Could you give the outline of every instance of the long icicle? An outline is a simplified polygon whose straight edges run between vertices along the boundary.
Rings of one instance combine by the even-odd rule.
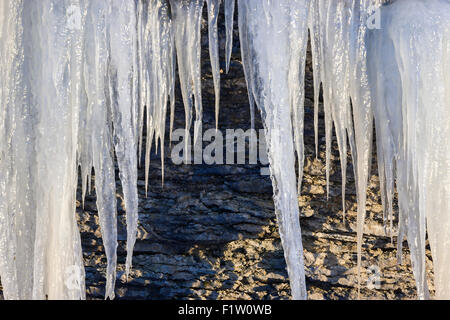
[[[298,105],[303,99],[303,78],[299,72],[307,42],[307,14],[309,6],[309,1],[295,1],[285,0],[276,2],[268,0],[260,1],[254,1],[238,0],[241,32],[241,41],[247,80],[249,84],[250,95],[254,97],[261,112],[265,130],[274,192],[275,209],[289,274],[293,299],[306,299],[306,289],[298,203],[297,182],[295,178],[295,152],[297,143],[297,152],[302,151],[300,136],[301,123],[292,123],[299,120],[302,113],[292,108],[303,108],[302,104]],[[295,139],[291,133],[295,126]]]
[[[208,22],[209,44],[209,48],[212,71],[213,77],[215,96],[215,111],[216,129],[218,129],[219,123],[220,99],[220,70],[219,55],[218,32],[218,18],[220,6],[220,0],[206,0],[207,4],[208,12]]]
[[[115,149],[117,160],[119,166],[126,211],[127,231],[127,248],[126,271],[127,277],[131,271],[133,250],[136,239],[138,218],[137,171],[137,159],[138,129],[139,125],[138,114],[137,87],[133,79],[137,78],[137,44],[136,21],[136,6],[133,2],[114,0],[110,2],[109,28],[110,50],[110,64],[109,91],[111,96],[112,110],[112,120],[114,124]]]

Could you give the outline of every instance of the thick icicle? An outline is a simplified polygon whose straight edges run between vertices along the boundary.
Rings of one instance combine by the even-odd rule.
[[[85,43],[85,66],[84,73],[87,98],[86,123],[80,123],[81,128],[86,128],[80,132],[81,141],[89,141],[88,145],[82,145],[86,150],[80,149],[82,154],[86,154],[93,158],[86,165],[89,171],[94,167],[95,171],[95,186],[97,198],[97,205],[103,241],[107,258],[107,271],[106,298],[114,299],[114,289],[116,277],[117,252],[117,208],[116,199],[115,168],[112,156],[112,148],[111,105],[105,93],[109,54],[106,35],[108,6],[106,2],[100,1],[89,2],[86,24],[86,34],[90,34]]]
[[[30,90],[35,95],[31,105],[38,105],[37,124],[37,134],[36,149],[46,152],[37,152],[36,189],[40,199],[36,203],[36,235],[34,255],[33,292],[33,299],[85,299],[84,270],[80,237],[75,216],[75,201],[77,181],[76,153],[78,132],[78,117],[80,105],[82,68],[82,39],[85,8],[82,1],[66,1],[44,0],[39,2],[25,2],[24,13],[30,14],[29,18],[37,30],[32,47],[39,48],[39,53],[33,52],[30,63],[33,67],[30,78],[34,80]],[[68,21],[65,16],[75,14],[77,19]],[[71,274],[76,277],[68,286]],[[26,28],[31,32],[32,28]]]
[[[216,99],[216,124],[219,116],[220,75],[217,22],[221,0],[142,0],[132,1],[42,0],[38,1],[6,0],[0,2],[0,274],[6,299],[85,299],[83,259],[75,212],[76,190],[79,166],[82,180],[82,199],[91,188],[91,175],[94,168],[98,211],[107,260],[106,297],[113,298],[117,259],[117,209],[113,150],[117,158],[127,214],[127,249],[126,272],[130,272],[138,220],[137,155],[143,148],[144,120],[147,126],[145,160],[147,186],[152,142],[160,149],[164,176],[164,143],[167,109],[170,104],[170,133],[173,129],[175,100],[175,64],[177,60],[186,118],[186,130],[190,130],[195,106],[194,143],[200,138],[202,116],[200,46],[203,5],[207,3],[210,51]],[[358,274],[360,270],[367,187],[372,157],[373,117],[377,134],[378,164],[386,230],[393,236],[393,197],[395,181],[399,197],[399,257],[403,236],[407,235],[419,298],[428,298],[425,262],[425,240],[427,230],[433,257],[437,298],[450,298],[450,280],[446,268],[450,261],[447,248],[450,242],[450,155],[447,141],[450,134],[450,113],[450,2],[446,0],[345,0],[263,0],[257,1],[239,0],[239,23],[242,57],[249,95],[253,128],[255,101],[261,112],[268,144],[276,211],[294,299],[306,298],[306,293],[296,183],[300,191],[303,171],[303,117],[305,54],[308,28],[311,36],[314,68],[316,157],[318,152],[318,114],[320,86],[323,86],[326,138],[326,162],[328,183],[331,161],[331,139],[334,124],[341,160],[343,210],[345,214],[345,191],[347,148],[349,142],[355,170],[358,205],[357,230]],[[228,73],[232,48],[235,0],[224,0],[226,36],[225,59]],[[381,29],[369,30],[368,23],[375,13],[372,9],[380,9]],[[295,180],[295,151],[299,165],[299,179]]]
[[[137,149],[139,126],[138,114],[139,114],[137,88],[137,51],[136,6],[134,1],[113,0],[109,3],[110,7],[109,21],[110,59],[109,89],[112,108],[112,118],[114,125],[114,141],[117,160],[120,171],[120,177],[125,201],[127,228],[127,247],[126,274],[129,274],[132,264],[132,256],[137,233],[138,213],[137,172]]]
[[[318,93],[322,82],[323,90],[325,120],[327,193],[329,193],[329,179],[331,152],[331,143],[333,122],[336,133],[341,161],[342,183],[342,206],[345,215],[345,193],[347,153],[347,141],[349,142],[354,164],[357,188],[358,208],[357,236],[358,240],[358,274],[360,273],[362,236],[365,213],[366,191],[369,174],[369,163],[371,156],[372,122],[371,95],[368,80],[366,58],[366,23],[369,16],[370,0],[358,1],[335,1],[317,0],[312,3],[312,8],[309,24],[312,44],[315,82],[315,125],[317,126]]]
[[[6,299],[31,299],[33,283],[34,230],[35,212],[33,207],[35,195],[33,170],[30,163],[34,158],[34,149],[32,145],[35,138],[34,131],[35,118],[29,105],[29,86],[26,78],[21,71],[27,66],[27,62],[22,58],[25,52],[24,43],[29,39],[24,32],[23,1],[1,1],[0,6],[0,273]],[[30,143],[25,143],[29,139]]]
[[[306,292],[301,235],[299,220],[298,196],[295,175],[295,152],[297,139],[301,134],[299,124],[293,125],[293,121],[300,120],[301,112],[295,108],[303,109],[301,102],[303,95],[303,80],[299,67],[304,63],[307,40],[307,15],[310,1],[292,1],[286,0],[274,2],[269,0],[259,1],[239,0],[240,26],[244,27],[241,37],[244,61],[250,89],[261,112],[266,134],[274,193],[275,207],[291,285],[293,299],[306,299]],[[277,33],[277,37],[272,36]],[[293,137],[293,127],[295,132]]]
[[[358,209],[357,210],[357,249],[358,293],[360,290],[361,258],[362,252],[363,230],[366,212],[366,208],[367,188],[369,176],[369,163],[372,155],[371,151],[372,147],[373,125],[372,103],[367,71],[367,52],[366,43],[367,23],[369,15],[370,1],[366,0],[360,1],[354,0],[353,7],[352,28],[351,32],[355,36],[351,38],[350,57],[351,68],[350,83],[350,92],[353,108],[353,118],[355,137],[355,149],[353,153],[353,160],[355,164],[355,178],[357,190]]]
[[[390,38],[384,25],[380,29],[374,30],[369,32],[367,41],[368,49],[368,66],[369,80],[371,84],[374,117],[375,121],[377,143],[378,163],[381,196],[383,207],[385,229],[392,238],[393,235],[393,204],[395,171],[395,162],[399,155],[402,123],[402,115],[401,111],[402,95],[401,81],[399,71],[399,67],[395,58],[394,44]],[[383,15],[383,24],[387,22],[387,16]]]
[[[194,144],[197,144],[201,130],[202,116],[203,110],[201,92],[201,67],[200,63],[201,57],[201,23],[204,0],[170,0],[172,17],[174,28],[175,41],[177,53],[178,68],[181,88],[185,108],[186,130],[188,134],[192,125],[193,113],[193,106],[195,101],[196,116],[194,126]],[[194,95],[195,100],[191,99]],[[188,138],[185,142],[188,143]]]
[[[147,116],[147,122],[145,164],[145,169],[146,190],[148,187],[148,177],[150,165],[150,152],[154,138],[156,141],[156,146],[160,145],[162,168],[162,178],[164,181],[164,151],[167,107],[170,95],[171,105],[171,122],[170,133],[173,128],[174,96],[174,88],[175,84],[174,77],[174,42],[172,28],[172,24],[169,14],[169,4],[167,0],[157,0],[159,1],[143,2],[140,17],[140,23],[143,30],[139,38],[140,79],[141,87],[141,107],[146,106]],[[141,109],[141,117],[145,114]],[[142,118],[139,122],[143,122]]]
[[[142,146],[144,106],[147,106],[147,170],[149,166],[149,154],[153,137],[160,143],[163,162],[166,108],[170,99],[172,131],[175,100],[175,54],[173,19],[184,29],[183,42],[178,42],[179,48],[192,48],[185,51],[179,50],[181,65],[188,70],[185,87],[189,94],[188,100],[195,96],[197,137],[201,122],[200,47],[200,30],[203,1],[183,1],[180,19],[172,18],[168,0],[127,2],[119,0],[104,2],[74,0],[29,2],[18,0],[7,0],[0,4],[0,100],[3,106],[0,110],[0,200],[0,270],[6,297],[11,299],[28,298],[85,298],[84,275],[79,234],[75,218],[75,195],[79,165],[82,179],[82,200],[91,188],[91,171],[94,167],[98,210],[106,254],[108,259],[106,296],[113,299],[116,268],[117,229],[116,215],[114,149],[117,157],[127,213],[127,258],[126,269],[129,274],[137,226],[137,150]],[[217,30],[218,1],[209,1],[211,46],[216,92],[219,88],[219,74]],[[69,288],[65,281],[67,277],[75,281]],[[192,105],[187,104],[187,110],[192,109]],[[35,198],[39,192],[41,201]],[[173,5],[174,18],[177,11]]]
[[[326,124],[326,136],[327,190],[329,187],[329,178],[332,123],[334,123],[341,161],[342,185],[342,202],[343,212],[345,218],[345,197],[347,154],[347,140],[350,139],[350,145],[354,144],[353,140],[350,101],[350,58],[349,51],[351,19],[354,13],[351,3],[344,1],[315,1],[312,5],[313,9],[310,15],[310,28],[312,36],[312,45],[315,70],[315,126],[317,126],[318,98],[320,87],[322,81],[324,92],[324,105]],[[316,130],[316,143],[317,141],[317,128]]]
[[[108,259],[106,296],[114,298],[117,238],[115,188],[115,172],[112,155],[113,128],[127,211],[129,232],[127,270],[130,266],[137,222],[136,145],[138,128],[135,32],[135,4],[118,1],[113,3],[91,2],[80,0],[46,0],[37,2],[21,1],[3,1],[0,12],[1,28],[1,73],[0,98],[5,108],[1,108],[1,154],[0,197],[5,200],[0,209],[1,228],[0,237],[0,270],[7,298],[62,299],[81,299],[85,298],[84,271],[79,232],[75,216],[76,187],[78,178],[76,165],[80,165],[83,185],[83,198],[90,184],[91,168],[95,169],[98,210],[106,254]],[[16,192],[22,194],[20,199],[16,197]]]
[[[21,1],[2,2],[0,13],[0,32],[2,40],[1,71],[0,99],[2,103],[1,128],[1,189],[2,206],[0,213],[2,229],[0,233],[0,272],[5,289],[5,297],[9,299],[81,299],[85,297],[83,264],[80,238],[75,217],[75,196],[77,181],[76,154],[78,135],[78,116],[82,99],[81,87],[84,13],[84,1],[45,1],[37,2]],[[65,280],[72,275],[76,277],[69,284]]]

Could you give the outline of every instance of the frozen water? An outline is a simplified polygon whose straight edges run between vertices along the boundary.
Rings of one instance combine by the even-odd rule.
[[[6,299],[85,299],[84,271],[80,239],[75,212],[78,169],[81,175],[83,199],[91,189],[91,173],[94,168],[98,213],[107,260],[106,298],[114,298],[117,258],[117,210],[114,153],[118,164],[126,211],[127,233],[126,274],[130,273],[138,219],[137,170],[138,160],[146,136],[146,179],[147,185],[151,146],[154,140],[163,162],[166,113],[170,107],[172,132],[175,101],[175,66],[177,54],[186,112],[186,126],[190,127],[194,95],[196,112],[195,128],[197,137],[202,117],[200,62],[200,34],[203,0],[173,1],[166,0],[134,1],[45,0],[41,1],[7,0],[0,3],[0,160],[0,272]],[[216,88],[216,109],[218,114],[220,81],[217,26],[219,0],[207,1],[209,13],[211,56]],[[144,136],[144,120],[148,131]]]
[[[395,173],[399,200],[399,229],[398,242],[400,251],[402,237],[406,235],[411,252],[411,259],[416,280],[419,298],[428,298],[425,259],[425,241],[427,232],[432,254],[437,298],[450,299],[450,279],[445,267],[450,261],[448,250],[450,243],[449,222],[450,196],[450,149],[447,142],[450,132],[450,84],[449,80],[450,42],[450,2],[445,0],[419,1],[398,0],[382,8],[382,29],[372,31],[368,42],[373,48],[369,57],[373,69],[370,74],[375,79],[371,81],[374,92],[374,109],[377,131],[377,143],[379,147],[379,167],[385,204],[392,225],[392,202]]]
[[[145,144],[145,181],[149,185],[150,152],[153,144],[161,156],[164,181],[164,154],[166,119],[170,113],[170,133],[173,129],[175,105],[175,72],[177,68],[185,108],[186,130],[190,130],[194,120],[194,143],[198,142],[202,124],[201,55],[202,12],[206,7],[210,57],[214,82],[216,121],[218,126],[220,95],[220,52],[217,25],[220,6],[224,8],[226,29],[225,64],[228,73],[233,45],[234,0],[119,0],[103,1],[81,0],[0,1],[0,274],[6,299],[85,299],[83,258],[75,211],[78,173],[82,182],[82,198],[91,191],[92,170],[94,170],[99,219],[107,258],[106,297],[113,298],[117,263],[117,216],[115,154],[126,208],[127,242],[126,274],[130,273],[138,219],[137,166]],[[332,134],[334,128],[340,155],[342,178],[342,211],[345,219],[345,201],[347,153],[351,152],[357,189],[358,210],[357,223],[358,272],[360,272],[367,185],[371,168],[373,131],[375,125],[381,194],[386,232],[394,238],[394,187],[398,190],[399,208],[398,244],[400,253],[403,236],[407,236],[419,298],[428,298],[425,262],[425,242],[427,232],[433,257],[437,298],[450,298],[450,277],[445,267],[450,263],[450,149],[447,144],[450,133],[450,0],[262,0],[258,1],[238,0],[238,21],[244,71],[247,81],[253,128],[255,106],[259,108],[266,133],[276,211],[294,299],[306,299],[306,292],[298,201],[303,175],[304,79],[308,29],[311,40],[314,74],[314,117],[316,152],[318,157],[318,126],[319,92],[322,87],[325,122],[327,183],[330,175]],[[298,180],[294,174],[296,161],[299,167]]]
[[[256,1],[239,0],[238,4],[241,45],[251,101],[254,99],[261,113],[264,125],[274,191],[275,209],[291,284],[292,295],[293,299],[306,299],[306,290],[298,203],[297,182],[295,178],[295,151],[297,151],[301,169],[303,165],[303,113],[304,91],[304,74],[307,40],[307,15],[310,1],[296,1],[284,0],[275,2],[270,0]]]

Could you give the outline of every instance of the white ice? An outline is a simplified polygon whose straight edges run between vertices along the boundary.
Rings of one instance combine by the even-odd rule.
[[[307,21],[309,1],[293,1],[289,0],[275,1],[266,0],[260,1],[239,0],[238,5],[242,55],[251,99],[255,101],[260,111],[264,125],[274,191],[275,208],[291,286],[292,298],[297,299],[306,299],[306,290],[301,233],[299,218],[297,183],[295,176],[295,150],[303,168],[303,113],[304,91],[304,69],[307,41]]]
[[[119,0],[103,1],[81,0],[0,1],[0,275],[6,299],[85,299],[84,269],[80,238],[75,211],[78,174],[82,182],[82,199],[92,190],[91,179],[94,171],[99,220],[107,259],[106,297],[113,298],[117,263],[117,215],[115,159],[118,166],[127,222],[127,248],[126,275],[130,273],[138,220],[137,170],[141,153],[145,149],[145,181],[149,185],[150,152],[153,145],[161,155],[164,180],[164,154],[166,119],[170,113],[170,133],[174,125],[176,68],[179,77],[185,110],[186,130],[190,130],[194,120],[194,141],[199,140],[203,110],[201,84],[201,34],[203,10],[206,6],[210,57],[214,84],[216,120],[218,126],[220,94],[220,49],[225,53],[226,72],[230,71],[235,0]],[[310,33],[314,73],[314,117],[316,152],[318,157],[318,126],[319,92],[323,87],[325,123],[327,183],[331,164],[331,140],[334,127],[339,148],[342,177],[342,210],[345,218],[345,201],[347,153],[351,152],[357,191],[357,266],[360,274],[362,266],[362,247],[368,179],[371,168],[373,131],[375,126],[380,185],[386,231],[393,239],[395,229],[393,203],[395,186],[399,202],[398,251],[401,258],[401,240],[407,236],[419,298],[428,298],[425,257],[425,241],[428,234],[433,260],[437,298],[450,298],[450,276],[445,267],[450,263],[450,149],[447,144],[450,130],[450,0],[259,0],[239,0],[237,8],[242,59],[248,87],[252,128],[255,122],[255,104],[260,111],[266,133],[276,211],[294,299],[306,299],[306,289],[298,203],[303,174],[304,78],[308,28]],[[219,49],[217,23],[221,4],[225,8],[226,46]],[[373,17],[381,17],[380,28],[372,28]],[[299,167],[298,180],[294,174],[296,161]]]
[[[171,8],[168,0],[136,1],[45,0],[39,1],[7,0],[0,3],[0,182],[0,274],[6,299],[85,299],[84,268],[79,232],[75,212],[78,168],[82,179],[82,201],[91,189],[91,174],[94,169],[99,220],[107,259],[106,283],[106,298],[114,298],[117,261],[117,216],[115,158],[118,165],[126,212],[127,236],[126,275],[131,271],[133,249],[136,239],[138,216],[137,172],[138,158],[146,136],[146,180],[147,184],[152,141],[160,150],[164,168],[165,123],[168,105],[171,113],[171,132],[173,128],[176,48],[187,115],[192,114],[192,95],[195,96],[196,117],[195,128],[200,127],[202,117],[200,59],[200,34],[203,0],[173,1]],[[217,27],[219,0],[212,0],[207,2],[209,10],[211,57],[215,81],[218,114],[220,81]],[[143,133],[145,119],[147,131]],[[187,128],[191,120],[187,116]]]
[[[411,260],[416,281],[419,299],[428,298],[429,294],[427,285],[425,257],[426,233],[430,242],[433,261],[436,298],[450,299],[450,278],[446,267],[450,262],[449,248],[450,242],[450,149],[448,143],[450,133],[450,2],[446,0],[412,1],[398,0],[382,8],[382,29],[372,31],[368,42],[371,46],[369,61],[373,68],[370,74],[374,78],[371,82],[374,93],[374,109],[377,131],[377,143],[379,147],[379,170],[384,184],[383,195],[392,222],[393,179],[396,180],[399,202],[399,233],[398,237],[399,253],[401,249],[401,242],[406,234],[411,254]]]

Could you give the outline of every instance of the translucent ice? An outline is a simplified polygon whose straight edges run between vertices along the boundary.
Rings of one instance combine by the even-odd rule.
[[[228,73],[229,71],[232,51],[233,45],[233,38],[234,22],[235,4],[236,0],[225,0],[224,4],[225,8],[226,30],[226,72]]]
[[[145,172],[146,188],[148,185],[148,178],[150,163],[150,152],[154,139],[157,147],[159,142],[162,165],[162,178],[164,181],[164,150],[168,101],[170,101],[170,133],[173,129],[175,101],[174,93],[175,91],[175,47],[172,26],[172,22],[170,18],[170,9],[168,1],[160,0],[159,1],[139,2],[138,13],[138,24],[139,68],[140,90],[140,132],[141,140],[140,144],[142,149],[144,107],[146,110],[146,133]]]
[[[317,124],[318,100],[321,83],[323,88],[325,123],[327,193],[329,193],[329,182],[331,151],[331,143],[333,124],[335,129],[340,155],[342,180],[342,200],[343,212],[345,218],[345,193],[348,143],[349,144],[354,164],[357,188],[358,208],[357,230],[358,234],[358,271],[361,265],[361,254],[362,236],[365,213],[366,191],[369,172],[369,162],[371,158],[372,124],[372,110],[371,95],[368,80],[366,58],[366,38],[367,26],[366,22],[370,13],[370,1],[336,1],[316,0],[311,3],[311,11],[308,24],[310,31],[314,66],[316,147],[317,154]]]
[[[137,175],[138,157],[146,138],[146,184],[153,140],[160,149],[164,169],[164,143],[167,108],[171,111],[171,132],[173,127],[175,80],[176,46],[180,73],[187,114],[192,114],[192,94],[195,98],[197,137],[202,117],[200,63],[200,34],[203,0],[174,1],[170,7],[169,0],[135,1],[44,0],[40,1],[6,0],[0,3],[0,264],[0,271],[5,297],[9,299],[85,299],[84,271],[80,239],[75,212],[78,168],[82,179],[82,201],[91,188],[91,175],[94,168],[98,214],[107,260],[106,297],[114,298],[117,258],[117,217],[115,159],[118,165],[126,212],[127,232],[126,274],[130,273],[138,219]],[[220,1],[212,0],[207,2],[209,10],[211,57],[215,81],[218,113],[220,80],[217,27],[217,20]],[[144,135],[144,119],[148,130]],[[187,116],[187,128],[192,119]]]
[[[450,222],[448,218],[450,206],[450,149],[447,144],[450,133],[450,85],[448,72],[450,64],[450,2],[445,0],[419,1],[398,0],[382,8],[382,29],[371,31],[369,42],[373,48],[369,60],[373,68],[371,75],[374,79],[371,83],[375,94],[374,110],[377,130],[377,143],[379,147],[379,168],[381,181],[384,185],[383,196],[392,222],[393,183],[395,171],[399,201],[399,227],[398,244],[401,251],[401,241],[406,234],[411,253],[411,259],[417,286],[419,298],[428,298],[425,259],[425,241],[427,231],[432,253],[437,298],[450,298],[450,279],[446,267],[450,261],[448,250],[450,242]]]
[[[303,111],[304,89],[304,67],[307,42],[307,15],[310,1],[292,1],[288,0],[276,1],[265,0],[261,1],[238,0],[238,5],[242,52],[251,101],[255,101],[261,113],[265,129],[274,193],[275,207],[291,285],[293,299],[306,299],[306,291],[301,234],[299,219],[297,184],[295,177],[295,150],[300,160],[300,173],[303,167]]]
[[[194,144],[198,141],[199,135],[201,131],[202,114],[203,110],[201,92],[201,67],[200,62],[201,56],[200,47],[202,11],[204,4],[204,0],[170,0],[171,8],[178,61],[178,68],[181,88],[185,110],[186,132],[190,132],[193,118],[193,107],[195,102],[195,114],[196,116],[194,124]]]
[[[170,108],[170,133],[173,129],[175,102],[175,71],[177,67],[185,107],[186,131],[191,129],[195,108],[194,141],[199,139],[203,112],[201,84],[201,38],[202,14],[206,5],[210,55],[215,93],[216,124],[219,116],[220,78],[218,23],[220,4],[224,7],[226,31],[225,62],[228,73],[233,45],[234,0],[115,0],[105,1],[83,0],[0,0],[0,274],[6,299],[85,299],[84,271],[80,239],[75,212],[78,173],[82,182],[82,201],[91,188],[92,173],[94,169],[98,212],[107,261],[106,297],[113,298],[117,261],[117,215],[115,159],[118,165],[126,212],[127,232],[126,274],[130,272],[138,219],[137,168],[145,144],[145,181],[149,184],[150,153],[153,143],[161,155],[164,180],[164,151],[167,114]],[[445,267],[450,263],[450,242],[450,149],[447,144],[450,133],[450,2],[446,0],[238,0],[240,42],[251,110],[251,126],[255,123],[254,113],[255,105],[259,108],[266,133],[274,192],[275,207],[294,299],[307,298],[297,196],[301,190],[304,156],[304,78],[308,28],[310,33],[314,73],[314,122],[317,157],[319,92],[322,86],[325,122],[327,183],[330,175],[332,131],[334,126],[341,160],[343,214],[345,209],[347,154],[350,149],[354,167],[358,201],[357,232],[358,272],[360,272],[367,185],[371,168],[373,129],[375,123],[379,175],[386,233],[394,237],[394,186],[398,190],[399,212],[398,242],[400,257],[402,238],[407,236],[419,298],[428,298],[425,262],[425,241],[427,232],[432,252],[437,298],[450,298],[450,277]],[[296,161],[299,167],[298,179],[294,176]]]

